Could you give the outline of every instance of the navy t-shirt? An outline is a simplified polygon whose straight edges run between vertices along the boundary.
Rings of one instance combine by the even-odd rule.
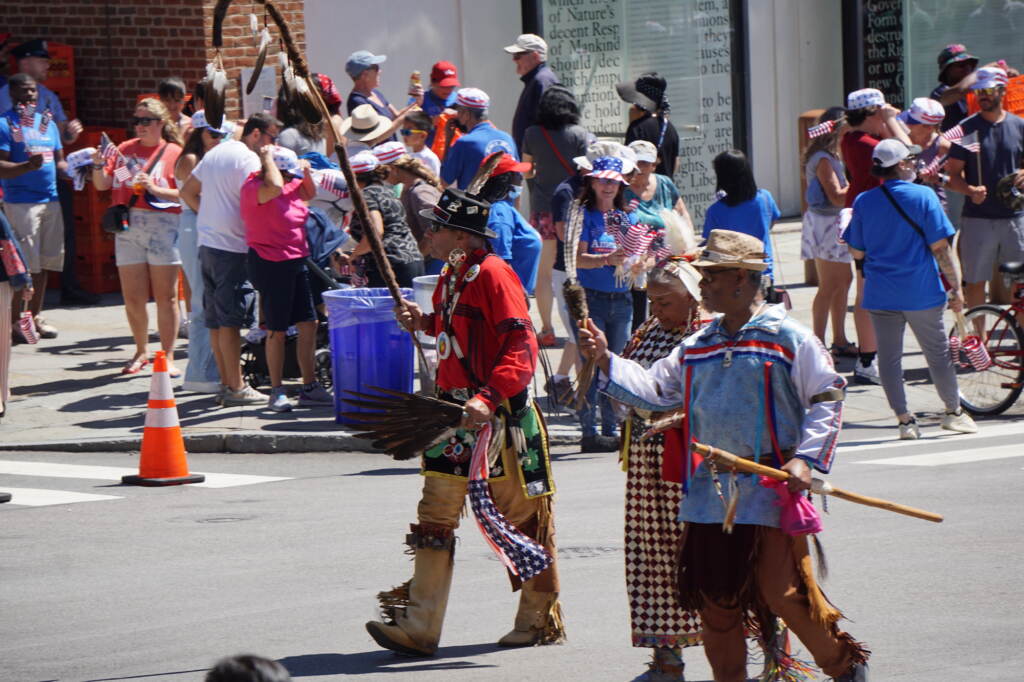
[[[946,298],[939,276],[938,267],[929,245],[954,234],[954,230],[933,190],[929,187],[898,180],[887,180],[884,185],[907,215],[915,221],[924,233],[924,238],[902,217],[880,188],[864,192],[854,201],[852,219],[843,237],[850,247],[865,252],[863,308],[871,310],[922,310],[944,305]]]
[[[961,98],[951,104],[943,105],[945,112],[944,118],[940,125],[940,130],[943,132],[957,125],[961,120],[967,116],[967,107],[965,99]],[[951,87],[941,82],[930,94],[930,98],[941,102],[941,96]]]
[[[988,190],[987,199],[979,205],[968,199],[964,203],[962,216],[995,219],[1003,219],[1024,215],[1024,211],[1015,212],[1001,202],[996,195],[996,186],[1003,177],[1020,169],[1024,154],[1024,119],[1007,112],[1003,120],[995,124],[990,123],[978,113],[960,122],[967,136],[976,132],[981,146],[980,153],[971,152],[958,144],[952,144],[949,156],[964,162],[964,176],[969,185],[985,185]],[[979,182],[979,155],[983,182]]]
[[[373,93],[384,104],[380,105],[362,93],[351,91],[348,97],[346,105],[349,117],[355,108],[363,104],[369,104],[374,107],[378,114],[390,120],[394,120],[394,116],[391,111],[389,102],[382,92],[378,89],[374,89]],[[396,141],[397,138],[395,134],[381,141]]]
[[[566,222],[568,218],[568,212],[572,202],[579,194],[584,182],[584,176],[576,175],[565,180],[556,187],[551,199],[552,223]],[[556,239],[556,258],[553,269],[565,272],[564,247],[564,241]]]

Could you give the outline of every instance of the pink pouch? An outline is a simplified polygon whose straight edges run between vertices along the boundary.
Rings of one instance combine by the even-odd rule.
[[[773,489],[778,497],[776,505],[781,507],[780,514],[780,529],[787,534],[794,536],[819,533],[823,528],[820,517],[817,510],[808,498],[802,494],[791,494],[784,482],[760,476],[760,486]]]
[[[31,311],[23,311],[19,318],[19,327],[23,336],[27,343],[32,344],[38,343],[39,339]]]

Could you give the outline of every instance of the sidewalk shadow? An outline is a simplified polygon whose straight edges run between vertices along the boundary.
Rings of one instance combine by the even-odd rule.
[[[365,476],[384,476],[417,474],[421,473],[418,464],[414,467],[405,468],[393,467],[375,469],[371,469],[340,475],[344,477]],[[416,462],[415,459],[410,461]]]
[[[100,350],[105,350],[111,353],[119,353],[124,349],[130,346],[133,342],[131,336],[115,336],[117,337],[94,338],[87,339],[64,345],[41,345],[38,350],[44,353],[51,353],[57,355],[82,355]]]
[[[491,642],[482,644],[441,647],[437,653],[437,658],[423,658],[401,657],[391,652],[379,649],[349,654],[327,653],[290,656],[278,660],[293,677],[306,677],[328,675],[357,675],[371,673],[407,673],[435,671],[497,668],[496,664],[484,664],[463,660],[450,660],[465,657],[499,652],[504,650]]]

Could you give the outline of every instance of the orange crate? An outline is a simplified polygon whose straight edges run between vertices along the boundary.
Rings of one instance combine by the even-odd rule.
[[[115,293],[120,291],[120,283],[117,268],[115,264],[113,252],[106,256],[92,256],[76,255],[76,271],[80,283],[83,289],[92,293],[98,294]]]

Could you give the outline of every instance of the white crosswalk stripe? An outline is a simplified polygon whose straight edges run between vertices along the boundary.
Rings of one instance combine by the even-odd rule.
[[[123,499],[117,496],[82,493],[70,491],[2,486],[2,491],[11,494],[12,498],[8,505],[19,505],[35,507],[87,502]]]
[[[857,464],[874,464],[904,466],[937,466],[978,462],[982,461],[1018,457],[1024,457],[1024,447],[1016,444],[979,449],[963,449],[952,451],[859,461],[852,463]]]
[[[122,476],[138,474],[137,469],[131,468],[32,461],[0,460],[0,475],[121,482]],[[13,487],[0,482],[0,490],[12,493],[11,505],[42,506],[94,501],[121,499],[121,496],[101,495],[71,491]],[[206,478],[205,482],[188,485],[192,487],[211,488],[217,489],[289,480],[289,477],[282,477],[219,473],[191,472],[202,473]]]

